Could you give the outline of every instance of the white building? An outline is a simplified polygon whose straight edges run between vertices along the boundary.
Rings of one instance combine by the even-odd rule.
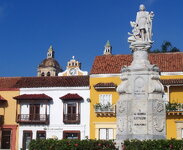
[[[89,76],[66,76],[64,77],[27,77],[20,79],[19,83],[20,89],[20,95],[14,98],[18,101],[17,121],[19,124],[19,148],[26,149],[31,139],[36,139],[40,138],[43,139],[48,138],[52,138],[65,139],[63,138],[72,139],[84,139],[89,138],[90,105],[89,83]]]

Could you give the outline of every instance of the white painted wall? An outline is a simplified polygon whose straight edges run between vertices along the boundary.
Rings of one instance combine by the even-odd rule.
[[[19,130],[19,148],[23,148],[22,147],[23,130],[32,130],[33,134],[33,139],[36,139],[36,134],[38,130],[45,130],[46,132],[46,136],[47,138],[51,138],[54,136],[58,137],[58,139],[62,139],[63,137],[63,131],[70,130],[76,130],[80,131],[81,137],[81,139],[85,139],[86,137],[90,137],[89,133],[90,115],[90,103],[86,99],[90,98],[90,94],[89,87],[59,87],[55,88],[21,88],[20,90],[20,94],[41,94],[43,93],[53,98],[51,99],[54,99],[50,101],[50,107],[47,108],[49,112],[50,116],[50,124],[48,125],[21,125],[20,123]],[[63,121],[63,103],[61,99],[58,99],[61,97],[69,93],[76,93],[82,97],[83,97],[84,101],[81,103],[80,108],[80,124],[64,124]],[[29,108],[27,108],[27,105],[22,105],[21,110],[22,115],[24,113],[28,114],[29,112]],[[42,113],[45,109],[45,105],[44,104],[40,111]]]

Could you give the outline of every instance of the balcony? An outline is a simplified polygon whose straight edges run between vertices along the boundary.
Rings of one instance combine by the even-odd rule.
[[[95,112],[98,118],[99,117],[112,117],[116,115],[116,105],[115,104],[111,105],[110,103],[106,104],[104,104],[98,103],[94,105]]]
[[[166,104],[166,107],[167,115],[183,115],[183,103],[170,103]]]
[[[43,114],[19,114],[17,117],[17,122],[23,124],[49,124],[49,115]]]
[[[3,125],[4,123],[4,115],[0,115],[0,125]]]
[[[64,114],[63,117],[63,122],[66,124],[79,124],[80,122],[80,114]]]

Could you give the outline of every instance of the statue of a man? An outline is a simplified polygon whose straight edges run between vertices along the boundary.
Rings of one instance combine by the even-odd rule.
[[[152,19],[154,15],[153,12],[150,12],[150,13],[146,11],[145,12],[145,7],[142,3],[139,8],[139,10],[141,11],[137,12],[136,21],[136,28],[138,28],[140,32],[140,37],[142,41],[146,41],[151,42],[152,32]]]

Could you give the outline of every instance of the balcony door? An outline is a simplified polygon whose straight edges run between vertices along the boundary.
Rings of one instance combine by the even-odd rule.
[[[40,104],[33,104],[31,105],[30,106],[30,120],[40,120]]]
[[[76,103],[68,103],[67,107],[67,111],[68,119],[71,120],[76,120],[76,107],[77,109]]]
[[[64,110],[63,119],[64,123],[79,123],[80,121],[80,103],[78,102],[67,102],[65,103],[64,104]]]

